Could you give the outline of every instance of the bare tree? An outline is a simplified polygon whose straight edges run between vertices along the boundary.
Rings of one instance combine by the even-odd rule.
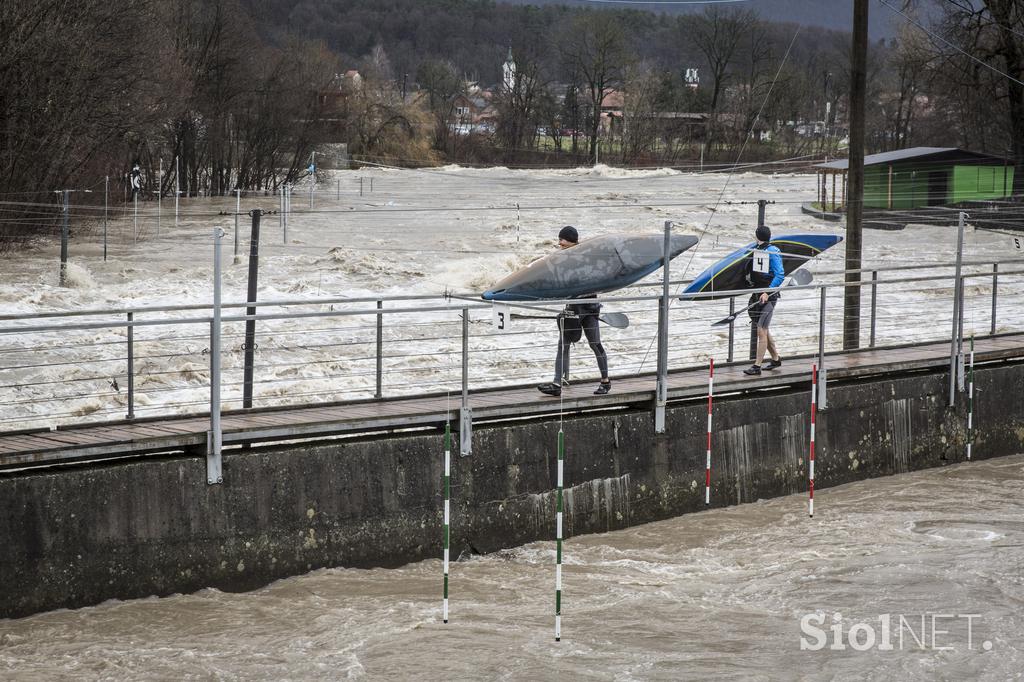
[[[931,56],[924,36],[916,27],[905,25],[900,28],[890,60],[892,72],[893,86],[890,92],[883,96],[881,106],[886,118],[886,138],[885,149],[900,149],[910,146],[914,120],[922,107],[918,100],[923,90]]]
[[[598,135],[602,104],[607,94],[620,84],[627,57],[624,32],[621,24],[615,14],[610,12],[588,12],[575,17],[571,23],[568,34],[560,47],[563,59],[570,73],[577,74],[581,82],[588,90],[590,110],[588,118],[589,154],[591,159],[596,161]]]
[[[417,72],[417,80],[425,94],[425,104],[434,117],[434,147],[442,151],[449,151],[449,142],[453,135],[452,122],[455,111],[456,98],[466,92],[466,86],[457,69],[451,62],[440,60],[427,60],[421,64]]]
[[[656,102],[661,83],[658,74],[649,63],[640,63],[627,68],[623,90],[622,149],[622,161],[627,164],[635,162],[646,154],[653,154],[658,140],[658,123]]]
[[[510,53],[514,65],[509,82],[502,82],[494,101],[498,113],[497,130],[497,139],[505,151],[505,163],[513,162],[517,151],[533,143],[545,113],[550,115],[550,108],[545,112],[543,106],[551,104],[550,99],[546,104],[544,97],[548,83],[542,71],[540,62],[536,50],[525,48]]]
[[[757,21],[757,15],[749,10],[724,10],[713,4],[701,14],[694,17],[684,17],[679,20],[683,39],[692,40],[706,59],[711,75],[711,85],[712,91],[710,104],[711,122],[708,137],[712,138],[717,114],[724,89],[733,76],[733,65],[743,40],[749,33]]]
[[[943,6],[946,14],[942,27],[951,42],[961,45],[963,51],[980,59],[992,68],[986,68],[943,46],[937,46],[946,56],[944,64],[959,71],[959,84],[981,86],[972,93],[977,98],[979,92],[988,92],[994,101],[1001,106],[1007,139],[1015,164],[1013,190],[1014,196],[1024,196],[1024,7],[1019,0],[948,0]]]
[[[737,58],[737,78],[739,84],[736,106],[735,129],[736,140],[740,145],[754,126],[759,113],[766,102],[765,98],[772,85],[774,73],[775,60],[765,25],[755,18],[747,27],[746,33],[741,36],[741,42]]]

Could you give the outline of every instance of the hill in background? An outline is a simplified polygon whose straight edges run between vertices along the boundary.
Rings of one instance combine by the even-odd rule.
[[[790,22],[848,32],[852,30],[853,0],[750,0],[746,2],[727,3],[721,7],[752,9],[767,20],[783,23]],[[499,0],[500,3],[516,5],[563,5],[577,8],[582,7],[612,9],[630,9],[669,14],[691,14],[703,12],[710,5],[675,5],[653,2],[643,2],[630,0],[626,2],[593,2],[589,0]],[[872,40],[895,37],[897,21],[902,21],[898,14],[873,1],[869,11],[869,35]]]

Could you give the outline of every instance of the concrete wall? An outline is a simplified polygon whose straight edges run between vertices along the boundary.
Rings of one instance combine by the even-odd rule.
[[[0,616],[15,617],[49,609],[94,604],[109,598],[129,598],[194,591],[208,586],[240,591],[321,567],[391,565],[440,556],[443,437],[440,432],[281,447],[225,456],[224,485],[206,486],[204,458],[182,456],[0,477]],[[566,418],[567,535],[612,530],[703,509],[706,403],[698,402],[669,408],[667,435],[655,435],[649,411],[609,413]],[[945,408],[946,376],[919,374],[906,377],[829,386],[829,409],[819,415],[817,488],[963,460],[964,411]],[[477,426],[471,458],[453,454],[453,557],[464,551],[487,552],[553,536],[557,420]],[[806,490],[809,389],[764,393],[716,401],[712,505],[734,504]],[[1024,367],[1002,364],[978,371],[976,458],[1024,452],[1024,401],[1019,399]],[[828,505],[828,493],[817,497],[818,509]]]

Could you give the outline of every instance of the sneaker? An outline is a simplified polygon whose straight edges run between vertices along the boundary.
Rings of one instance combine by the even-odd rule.
[[[598,387],[594,392],[595,395],[604,395],[609,393],[611,385],[610,381],[606,382],[601,382]]]
[[[772,360],[770,359],[766,362],[764,364],[762,368],[765,370],[773,370],[777,368],[782,366],[782,361],[781,356],[779,360]]]
[[[567,376],[566,376],[562,378],[561,384],[563,387],[567,387],[571,385]]]
[[[744,370],[744,374],[755,376],[757,375],[761,375],[762,371],[761,367],[755,364],[749,368]]]
[[[553,383],[549,383],[545,384],[541,384],[537,386],[537,389],[544,394],[557,397],[561,395],[561,386],[557,384]]]

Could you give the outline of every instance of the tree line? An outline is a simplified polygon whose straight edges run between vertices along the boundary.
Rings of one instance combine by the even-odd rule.
[[[104,178],[109,177],[112,194],[120,198],[129,170],[137,163],[142,171],[143,198],[180,189],[183,194],[225,193],[234,188],[270,189],[303,173],[316,140],[314,136],[322,105],[314,94],[329,83],[337,68],[337,57],[320,42],[282,33],[271,42],[263,38],[243,5],[236,0],[76,0],[5,0],[0,7],[0,89],[0,190],[9,201],[46,202],[57,189],[93,189],[92,201],[102,203]],[[12,238],[24,231],[13,206],[0,223],[0,232]]]
[[[171,192],[227,194],[236,188],[271,191],[304,175],[318,143],[341,140],[360,158],[418,165],[448,161],[517,164],[613,163],[638,165],[733,161],[742,148],[745,160],[841,155],[848,108],[850,34],[773,22],[748,8],[712,5],[697,13],[670,15],[638,10],[517,5],[478,0],[125,0],[117,4],[98,0],[8,0],[0,6],[0,179],[0,193],[24,199],[66,188],[96,188],[109,176],[115,193],[134,163],[142,169],[145,196]],[[1013,158],[1016,192],[1024,195],[1024,12],[1016,0],[942,0],[919,28],[911,22],[924,0],[890,1],[902,13],[896,38],[871,44],[869,54],[868,153],[912,146],[958,146]],[[492,89],[493,127],[468,136],[453,127],[456,103],[473,94],[472,82]],[[510,49],[516,64],[515,77],[504,88],[501,68]],[[617,92],[611,127],[601,100]],[[358,69],[362,80],[339,78],[348,69]],[[699,72],[699,87],[686,80],[689,69]],[[17,231],[18,222],[6,221],[0,231]]]
[[[840,146],[848,123],[850,33],[772,21],[743,6],[707,6],[703,11],[681,15],[626,9],[494,3],[486,0],[449,0],[425,3],[414,0],[246,0],[270,41],[285,27],[319,38],[350,68],[386,63],[385,72],[371,66],[367,71],[388,77],[396,90],[422,89],[433,121],[431,145],[438,156],[457,161],[528,163],[532,161],[591,162],[598,151],[599,98],[613,89],[623,93],[620,125],[603,158],[611,163],[692,163],[702,151],[707,160],[732,160],[742,145],[748,159],[844,154]],[[957,146],[1010,158],[1017,166],[1016,192],[1024,194],[1024,121],[1024,6],[1014,0],[892,0],[886,5],[873,3],[871,13],[884,13],[896,24],[895,38],[875,42],[869,47],[868,153],[914,146]],[[511,46],[518,73],[511,89],[496,88],[498,116],[493,134],[482,140],[461,139],[450,131],[452,101],[472,82],[493,86],[501,83],[501,66]],[[553,138],[555,157],[538,159],[538,129]],[[701,82],[695,90],[684,81],[686,69],[697,68]],[[706,118],[671,118],[666,114],[704,114]],[[375,153],[354,139],[356,152]],[[572,139],[558,139],[564,130],[573,131]]]

